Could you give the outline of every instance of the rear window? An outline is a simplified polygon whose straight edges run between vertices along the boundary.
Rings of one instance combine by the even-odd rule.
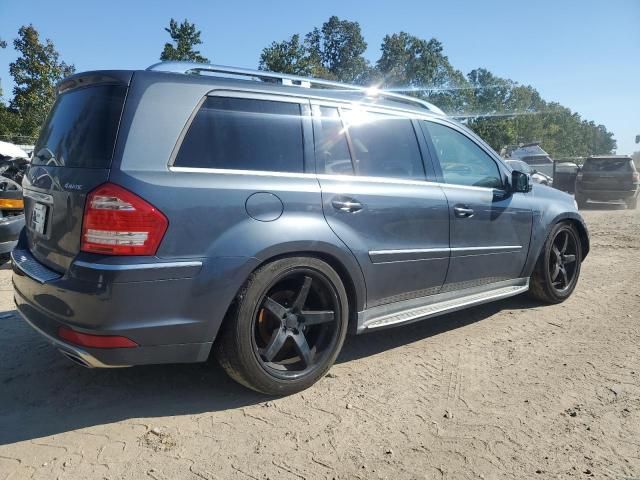
[[[126,95],[127,87],[118,85],[101,85],[82,88],[64,93],[58,97],[44,126],[35,148],[32,163],[34,165],[42,165],[87,168],[110,168],[120,119]]]
[[[194,118],[187,132],[174,162],[174,166],[201,168],[231,169],[288,172],[298,173],[304,170],[302,122],[300,104],[294,103],[252,99],[208,97]]]
[[[554,162],[547,156],[527,156],[520,159],[529,165],[540,165],[551,164]]]
[[[633,170],[630,159],[624,158],[620,159],[608,158],[604,158],[600,159],[587,159],[584,164],[583,169],[584,171],[595,172],[605,172],[626,171],[630,172]]]

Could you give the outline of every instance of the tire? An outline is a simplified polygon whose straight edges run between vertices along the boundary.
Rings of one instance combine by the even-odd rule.
[[[579,278],[583,256],[582,251],[582,246],[578,232],[573,224],[564,222],[554,225],[543,247],[531,277],[529,295],[535,299],[550,304],[555,304],[563,302],[573,293]],[[569,242],[563,255],[562,249],[565,235],[568,235]],[[564,269],[564,275],[561,270],[556,270],[561,263]],[[561,253],[564,260],[559,259],[557,252]],[[567,281],[569,274],[571,278]],[[574,257],[572,262],[570,257]]]
[[[250,389],[270,395],[289,395],[308,388],[325,375],[335,361],[342,347],[347,332],[349,313],[347,293],[338,274],[325,261],[309,257],[288,257],[264,265],[254,272],[237,297],[237,306],[224,322],[215,346],[215,354],[220,364],[231,378]],[[282,365],[277,362],[278,356],[286,356],[288,351],[298,361],[284,360]],[[330,306],[314,309],[308,305],[314,302],[324,302]],[[317,319],[315,324],[308,320],[314,313]],[[332,317],[330,321],[319,319],[328,314]],[[272,325],[271,330],[264,333],[262,329],[268,329],[268,323]],[[298,301],[302,296],[306,286],[306,293],[298,306]],[[279,299],[290,296],[292,301]],[[312,345],[312,339],[318,343]]]
[[[582,210],[583,209],[586,207],[587,199],[581,195],[580,195],[576,193],[575,196],[575,200],[578,206],[578,209]]]
[[[633,198],[627,202],[627,208],[630,209],[636,209],[638,204],[638,197],[635,197]]]

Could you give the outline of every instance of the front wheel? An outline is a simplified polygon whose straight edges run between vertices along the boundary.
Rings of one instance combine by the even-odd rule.
[[[530,280],[530,295],[536,299],[550,304],[561,303],[571,295],[575,288],[580,274],[582,258],[582,246],[577,231],[571,223],[560,223],[553,227],[541,252]]]
[[[306,389],[327,373],[339,353],[347,333],[348,315],[348,305],[347,294],[339,276],[328,264],[319,259],[306,257],[294,257],[277,260],[262,267],[253,274],[238,298],[235,313],[226,320],[216,344],[215,352],[219,362],[233,379],[256,391],[272,395],[287,395]]]

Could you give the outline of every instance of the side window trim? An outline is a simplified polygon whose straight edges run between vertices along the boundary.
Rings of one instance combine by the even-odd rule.
[[[463,130],[459,128],[454,124],[436,119],[431,119],[421,118],[419,121],[422,132],[428,145],[431,156],[434,160],[433,163],[436,171],[437,181],[443,185],[467,188],[475,188],[503,192],[506,190],[505,177],[505,168],[502,163],[495,158],[495,154],[470,136]],[[448,183],[445,181],[439,157],[432,139],[425,122],[430,122],[452,129],[466,138],[485,153],[495,164],[500,175],[500,179],[502,188],[477,186],[472,186]]]
[[[341,124],[345,132],[345,139],[346,141],[353,173],[354,177],[356,174],[356,170],[351,142],[345,127],[344,120],[341,113],[341,105],[321,102],[311,101],[310,106],[312,118],[313,130],[313,136],[312,149],[315,160],[314,164],[316,169],[312,170],[317,174],[330,175],[338,175],[336,174],[326,174],[325,170],[326,166],[323,161],[319,159],[318,153],[316,150],[316,143],[317,137],[322,128],[321,125],[321,119],[320,108],[331,108],[336,110]]]
[[[213,97],[248,99],[273,101],[287,103],[294,103],[300,105],[300,114],[302,129],[303,163],[303,172],[294,175],[316,174],[315,170],[312,120],[310,99],[305,97],[299,97],[282,94],[249,90],[214,89],[208,92],[198,101],[182,129],[171,152],[167,166],[168,170],[182,169],[215,171],[254,172],[271,174],[276,173],[288,174],[292,172],[282,172],[266,170],[222,169],[199,167],[183,167],[175,166],[175,161],[185,138],[196,116],[208,98]]]

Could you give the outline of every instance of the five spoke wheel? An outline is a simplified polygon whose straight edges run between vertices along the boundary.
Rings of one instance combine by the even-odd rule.
[[[266,368],[277,371],[280,375],[294,376],[314,368],[321,360],[322,355],[330,350],[338,331],[336,323],[340,307],[337,295],[329,281],[317,272],[309,271],[293,272],[281,279],[265,294],[258,310],[255,322],[255,345],[260,360]]]
[[[562,230],[555,238],[551,248],[550,265],[550,275],[552,284],[555,289],[561,291],[565,290],[572,284],[576,269],[575,267],[577,248],[576,240],[575,236],[571,230]]]

